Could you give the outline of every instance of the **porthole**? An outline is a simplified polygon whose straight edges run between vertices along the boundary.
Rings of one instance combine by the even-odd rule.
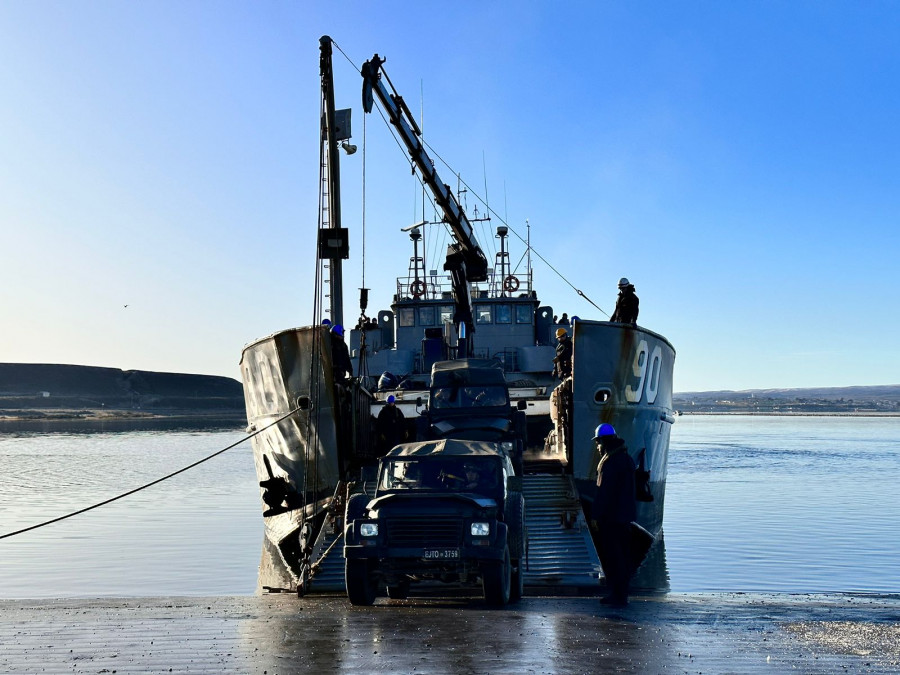
[[[608,402],[612,397],[612,393],[610,389],[605,388],[601,388],[595,391],[594,398],[595,403],[600,404],[604,404]]]

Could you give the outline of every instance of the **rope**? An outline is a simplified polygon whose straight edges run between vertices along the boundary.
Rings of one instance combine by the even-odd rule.
[[[65,515],[38,524],[5,534],[0,536],[0,540],[14,536],[52,524],[98,508],[119,500],[176,476],[218,456],[286,419],[300,410],[299,407],[292,410],[273,422],[232,444],[210,455],[176,471],[146,484],[114,497],[93,505]]]

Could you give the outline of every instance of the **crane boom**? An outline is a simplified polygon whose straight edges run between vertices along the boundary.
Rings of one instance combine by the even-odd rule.
[[[366,113],[371,112],[373,104],[373,93],[397,130],[424,182],[432,193],[436,202],[443,212],[443,220],[450,228],[455,240],[448,248],[443,270],[450,272],[456,305],[454,321],[458,327],[464,323],[466,331],[460,331],[461,343],[465,340],[469,346],[474,328],[469,282],[487,280],[488,262],[475,237],[472,226],[449,186],[441,180],[430,157],[425,150],[420,130],[402,97],[397,93],[382,67],[385,60],[376,54],[364,64],[361,72],[364,79],[363,92],[363,108]],[[384,85],[385,79],[390,86],[391,91]]]

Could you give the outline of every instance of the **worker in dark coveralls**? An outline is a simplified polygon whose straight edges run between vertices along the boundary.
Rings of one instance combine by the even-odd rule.
[[[352,375],[352,365],[348,348],[344,340],[344,328],[339,324],[334,324],[330,329],[332,353],[332,364],[335,382],[342,382]]]
[[[618,437],[612,425],[602,424],[596,428],[594,441],[598,444],[601,455],[599,464],[595,495],[592,512],[592,525],[598,534],[598,552],[607,583],[608,594],[601,602],[620,607],[627,606],[629,580],[631,572],[631,524],[636,518],[635,477],[636,466],[622,438]]]
[[[628,279],[623,277],[619,281],[618,285],[619,291],[614,312],[610,319],[613,322],[636,324],[639,311],[639,300],[635,293],[635,287],[630,283]]]
[[[382,456],[396,445],[404,441],[406,437],[406,423],[404,415],[396,405],[395,395],[389,395],[386,404],[378,414],[376,425],[379,450]]]
[[[554,365],[553,374],[562,380],[571,375],[572,367],[573,344],[571,339],[567,332],[564,328],[559,328],[556,332],[558,343],[556,349],[556,354],[553,360]]]

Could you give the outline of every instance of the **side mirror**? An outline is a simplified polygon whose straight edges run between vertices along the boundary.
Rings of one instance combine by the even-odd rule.
[[[522,411],[526,410],[527,408],[527,401],[523,399],[519,399],[516,404],[517,410]]]

